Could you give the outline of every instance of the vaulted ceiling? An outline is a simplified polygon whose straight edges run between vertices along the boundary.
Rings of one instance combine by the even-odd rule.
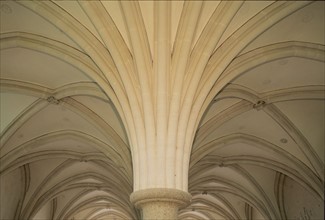
[[[193,92],[193,98],[200,100],[202,92],[207,91],[198,113],[199,117],[196,125],[189,166],[188,190],[193,196],[190,206],[179,210],[179,219],[324,219],[324,102],[325,96],[324,19],[325,1],[305,2],[292,2],[254,1],[226,3],[215,1],[171,1],[169,12],[170,30],[167,36],[172,62],[178,53],[177,62],[183,62],[189,70],[196,65],[203,70],[197,75],[185,75],[184,85],[189,87],[183,94]],[[156,29],[160,24],[155,19],[155,3],[151,1],[98,1],[92,7],[83,1],[1,1],[1,51],[1,144],[0,148],[1,206],[0,219],[139,219],[141,214],[129,200],[134,181],[130,131],[127,125],[129,116],[122,104],[126,102],[120,94],[129,93],[128,88],[141,84],[141,73],[129,73],[130,66],[140,66],[141,55],[150,61],[156,59]],[[191,42],[186,54],[178,52],[181,42]],[[118,91],[114,80],[115,76],[123,81],[123,91]],[[183,31],[185,25],[193,29],[190,39]],[[134,44],[134,37],[139,29],[144,37]],[[269,24],[264,29],[254,23],[260,21]],[[198,81],[195,92],[191,87],[193,79]],[[131,110],[136,107],[131,100],[127,100]],[[111,73],[104,72],[103,67],[110,67]],[[282,15],[275,18],[271,15],[276,12]],[[206,62],[193,62],[204,58]],[[191,16],[196,21],[191,23]],[[280,11],[287,7],[291,9]]]

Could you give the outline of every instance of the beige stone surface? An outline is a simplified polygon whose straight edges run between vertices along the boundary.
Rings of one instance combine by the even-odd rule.
[[[145,219],[177,219],[178,213],[179,208],[183,208],[189,204],[192,196],[188,193],[180,190],[163,188],[153,188],[149,189],[137,191],[131,194],[130,201],[134,203],[136,207],[140,208],[142,212],[142,218]]]
[[[290,1],[144,0],[120,1],[110,0],[10,1],[0,0],[0,219],[46,220],[77,219],[117,220],[134,219],[237,219],[324,219],[325,103],[325,1]]]

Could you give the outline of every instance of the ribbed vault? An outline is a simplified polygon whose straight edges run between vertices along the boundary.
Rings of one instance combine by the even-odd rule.
[[[0,57],[1,65],[1,143],[0,150],[1,206],[0,219],[141,219],[141,213],[129,199],[130,193],[153,188],[167,188],[188,192],[193,196],[190,205],[178,211],[178,219],[324,219],[324,98],[325,91],[324,2],[320,1],[144,1],[1,1]]]

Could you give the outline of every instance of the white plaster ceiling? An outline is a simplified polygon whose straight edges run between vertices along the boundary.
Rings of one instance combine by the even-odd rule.
[[[103,88],[101,82],[107,81],[90,54],[57,24],[37,13],[37,4],[8,1],[0,1],[1,23],[0,59],[1,73],[1,174],[1,201],[1,218],[56,219],[131,219],[140,218],[140,214],[128,200],[133,190],[133,178],[130,141],[118,108],[111,101],[116,99],[109,86]],[[324,197],[324,96],[325,80],[324,57],[324,1],[318,1],[306,5],[278,22],[253,40],[239,52],[217,80],[212,90],[217,92],[200,120],[193,143],[189,174],[189,191],[193,197],[191,205],[179,211],[179,219],[243,219],[308,218],[323,219]],[[246,1],[229,22],[219,24],[227,27],[215,47],[211,59],[233,34],[257,14],[266,12],[272,1]],[[105,42],[77,1],[38,2],[48,7],[59,6],[66,16],[71,16],[105,47]],[[125,15],[118,1],[102,1],[101,5],[109,14],[127,46],[132,51],[129,37],[133,28],[128,28],[124,20]],[[154,57],[154,3],[150,1],[139,1],[139,6],[144,23],[149,49]],[[207,1],[203,4],[192,42],[192,52],[213,13],[220,3],[219,1]],[[173,49],[185,3],[181,1],[171,1],[171,21],[170,42]],[[273,59],[270,53],[272,48],[283,48]]]

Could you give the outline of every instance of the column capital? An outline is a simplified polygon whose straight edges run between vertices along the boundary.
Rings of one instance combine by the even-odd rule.
[[[131,202],[138,208],[141,208],[142,212],[143,219],[177,219],[178,209],[186,206],[190,203],[191,199],[191,195],[187,192],[180,190],[176,189],[164,188],[149,188],[151,189],[146,189],[133,192],[130,197]]]

